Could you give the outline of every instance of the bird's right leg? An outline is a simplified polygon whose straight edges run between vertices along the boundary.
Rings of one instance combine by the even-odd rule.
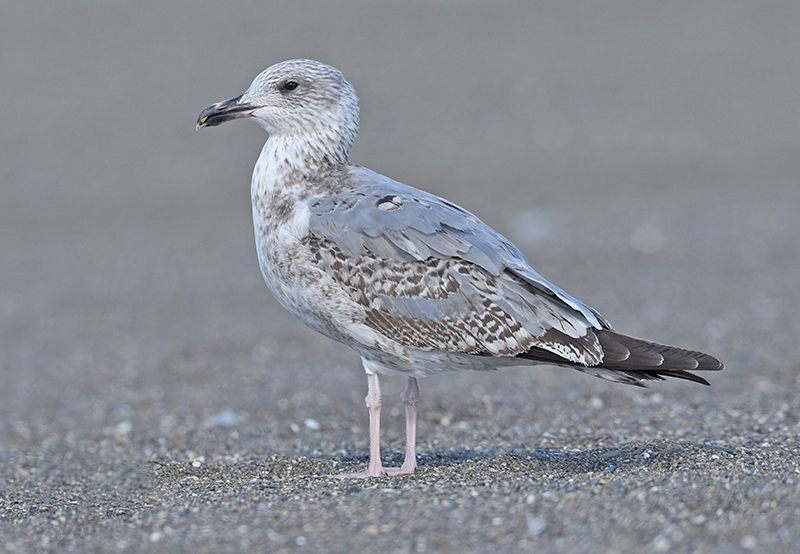
[[[368,392],[365,399],[369,414],[369,432],[370,454],[369,466],[366,475],[368,477],[376,477],[385,475],[382,465],[380,454],[380,415],[382,402],[382,398],[378,375],[378,373],[368,375]]]

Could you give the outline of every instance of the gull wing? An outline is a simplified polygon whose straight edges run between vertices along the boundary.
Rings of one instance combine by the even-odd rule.
[[[592,366],[602,361],[602,348],[593,330],[610,329],[610,325],[594,310],[547,281],[531,268],[523,254],[509,241],[467,211],[443,199],[392,180],[364,168],[352,166],[349,187],[340,194],[309,199],[310,221],[309,246],[318,264],[367,309],[367,324],[408,346],[480,354],[515,356],[536,347],[556,354],[566,362]]]

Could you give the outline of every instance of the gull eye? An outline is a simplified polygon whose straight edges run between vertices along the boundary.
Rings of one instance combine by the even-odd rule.
[[[281,87],[285,90],[290,91],[294,90],[299,86],[297,82],[292,80],[290,80],[285,82]]]

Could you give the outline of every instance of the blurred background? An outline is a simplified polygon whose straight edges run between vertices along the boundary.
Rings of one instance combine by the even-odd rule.
[[[238,442],[256,454],[326,445],[309,418],[358,450],[366,445],[363,374],[356,355],[306,329],[278,307],[261,280],[253,247],[249,200],[249,177],[266,135],[255,125],[238,122],[196,133],[195,118],[206,105],[243,93],[255,75],[273,63],[298,56],[318,59],[340,68],[361,95],[362,125],[352,161],[462,204],[517,243],[541,274],[601,311],[621,332],[712,352],[728,364],[709,389],[676,382],[644,391],[610,385],[556,368],[431,378],[422,385],[428,432],[501,397],[514,406],[601,405],[667,399],[753,411],[795,406],[798,389],[800,234],[800,15],[797,1],[656,2],[325,2],[296,0],[263,2],[31,2],[6,4],[0,27],[0,435],[8,444],[109,435],[170,451],[185,433],[239,423],[253,435]],[[689,432],[730,441],[735,431],[705,427],[698,415]],[[550,424],[532,414],[519,434],[530,440]],[[612,428],[626,436],[648,433],[634,422]],[[289,422],[311,434],[286,444]],[[403,422],[388,420],[388,432],[401,441]],[[386,392],[400,392],[398,379]]]
[[[276,551],[367,548],[446,552],[454,544],[476,551],[698,551],[792,550],[798,539],[797,440],[800,406],[800,2],[790,1],[523,1],[363,2],[354,1],[126,2],[5,2],[0,20],[0,536],[0,550],[222,552],[268,547]],[[267,136],[250,121],[195,132],[195,120],[204,106],[242,93],[264,67],[297,56],[318,59],[340,68],[360,93],[362,126],[352,161],[465,206],[519,245],[539,273],[603,313],[620,332],[713,353],[727,364],[724,373],[706,375],[713,387],[673,381],[642,389],[600,381],[563,368],[543,367],[429,377],[422,382],[418,443],[421,472],[411,479],[341,486],[307,476],[364,465],[367,448],[366,380],[356,354],[306,328],[280,308],[262,281],[254,251],[249,192],[251,170]],[[385,378],[382,449],[397,462],[403,447],[402,379]]]

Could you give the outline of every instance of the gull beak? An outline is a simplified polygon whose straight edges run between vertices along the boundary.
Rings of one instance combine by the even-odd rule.
[[[233,98],[213,104],[202,111],[197,120],[196,129],[198,130],[205,127],[216,126],[227,121],[240,118],[251,117],[258,107],[248,103],[241,101],[242,95]]]

